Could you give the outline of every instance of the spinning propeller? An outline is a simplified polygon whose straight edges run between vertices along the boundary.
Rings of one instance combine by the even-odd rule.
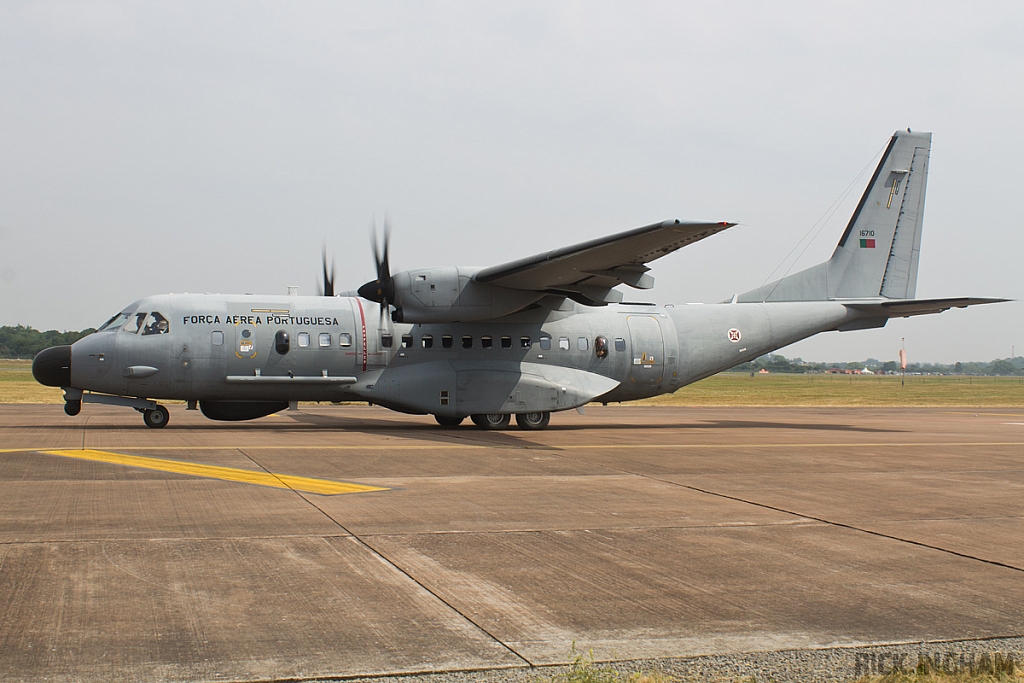
[[[375,221],[371,229],[371,242],[373,250],[377,276],[376,280],[365,283],[357,291],[358,295],[366,299],[381,304],[382,308],[382,316],[384,309],[396,305],[395,294],[395,284],[390,272],[389,257],[389,249],[391,229],[390,219],[385,215],[383,235],[383,248],[379,245]]]
[[[328,270],[328,262],[326,242],[323,247],[322,254],[323,282],[322,286],[318,286],[319,295],[324,296],[333,297],[335,294],[334,284],[335,270],[335,263],[332,259],[330,266],[330,270]]]

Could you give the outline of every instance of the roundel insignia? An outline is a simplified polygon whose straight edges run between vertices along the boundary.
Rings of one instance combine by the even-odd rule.
[[[736,328],[731,328],[733,329],[729,329],[727,334],[730,341],[735,343],[741,341],[741,334],[740,330]]]

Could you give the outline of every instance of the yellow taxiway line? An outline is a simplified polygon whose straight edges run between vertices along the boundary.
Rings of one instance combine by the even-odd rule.
[[[328,480],[188,462],[114,453],[96,450],[42,450],[41,453],[84,460],[188,475],[212,479],[253,484],[261,486],[293,490],[326,495],[388,490],[383,487],[371,486]]]

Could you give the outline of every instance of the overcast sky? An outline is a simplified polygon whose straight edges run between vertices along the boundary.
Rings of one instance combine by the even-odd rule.
[[[371,219],[389,213],[394,224],[392,269],[454,264],[486,266],[668,218],[739,221],[741,225],[655,262],[656,289],[640,298],[662,302],[719,301],[762,284],[852,182],[852,191],[792,270],[807,267],[830,256],[879,153],[894,130],[907,127],[934,132],[917,297],[998,296],[1024,299],[1024,2],[936,2],[495,3],[21,2],[0,2],[0,323],[72,330],[97,325],[126,304],[148,294],[187,291],[285,293],[288,284],[315,294],[322,242],[336,255],[341,289],[353,289],[374,276],[368,236]],[[1024,352],[1024,303],[1008,303],[891,322],[884,330],[820,335],[781,352],[814,360],[892,359],[905,336],[911,361],[987,360]]]

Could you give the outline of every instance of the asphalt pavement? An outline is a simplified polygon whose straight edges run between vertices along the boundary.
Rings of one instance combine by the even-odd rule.
[[[254,681],[431,672],[530,670],[569,659],[572,646],[599,659],[624,660],[1024,636],[1024,411],[1017,409],[836,409],[605,407],[555,415],[547,431],[442,429],[431,419],[354,406],[305,407],[248,423],[215,423],[175,405],[166,429],[149,430],[133,410],[92,405],[70,418],[57,406],[0,406],[0,680],[138,681]]]

